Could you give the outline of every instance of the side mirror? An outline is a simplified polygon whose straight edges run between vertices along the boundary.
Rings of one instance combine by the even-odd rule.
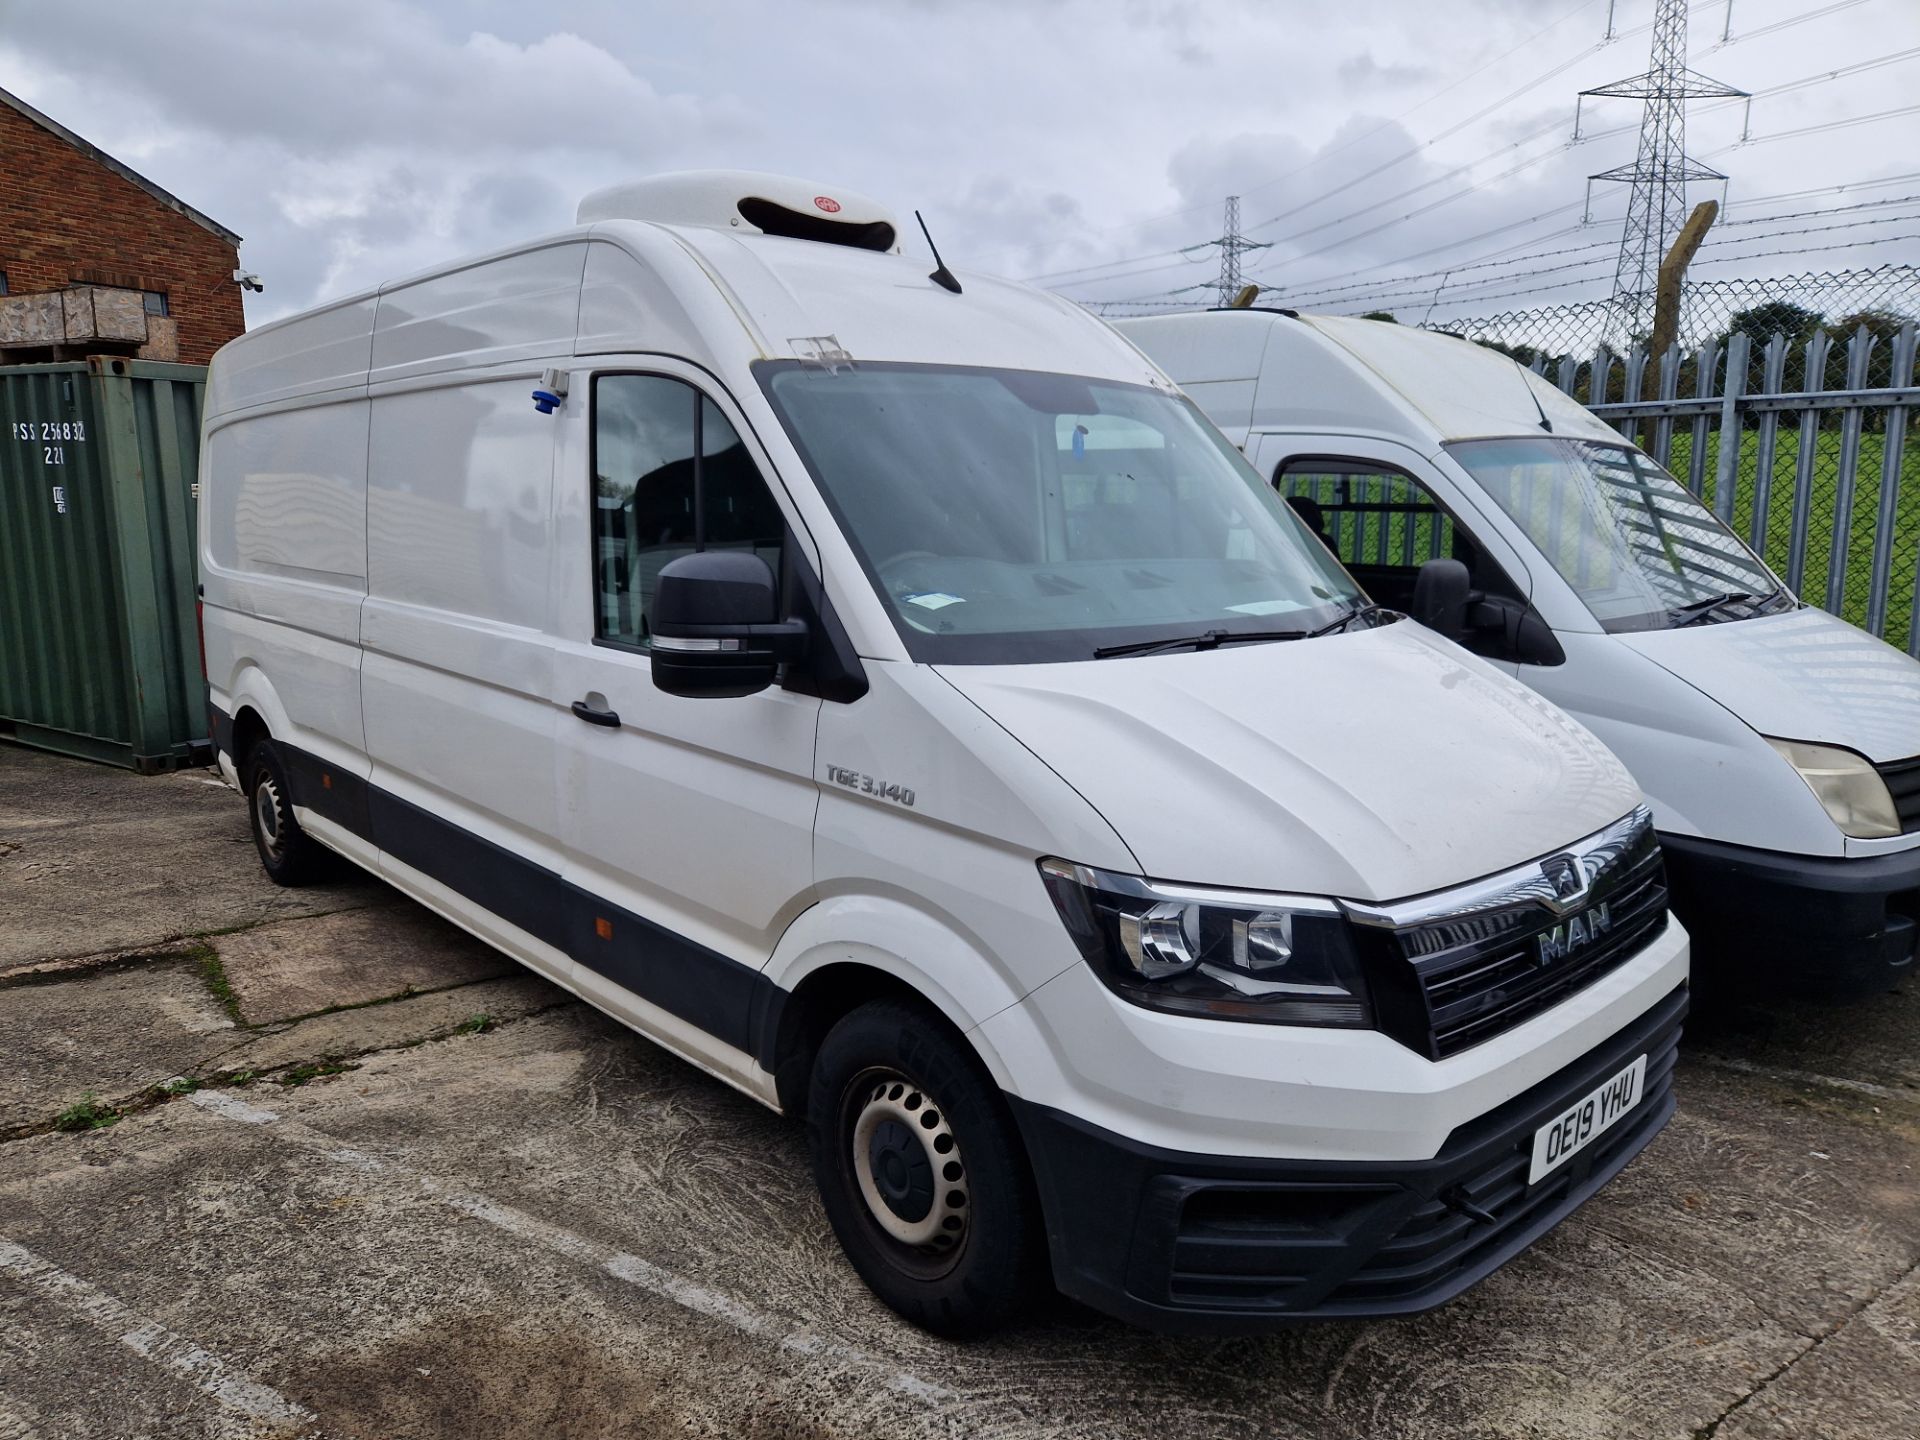
[[[1412,603],[1413,619],[1452,640],[1459,641],[1466,635],[1470,594],[1470,575],[1465,565],[1451,558],[1436,558],[1425,562],[1418,570]]]
[[[803,655],[808,633],[804,620],[780,621],[777,583],[770,565],[754,552],[735,550],[710,550],[684,555],[668,563],[659,573],[649,621],[651,636],[651,674],[657,689],[684,697],[738,697],[756,693],[773,684],[779,665]]]

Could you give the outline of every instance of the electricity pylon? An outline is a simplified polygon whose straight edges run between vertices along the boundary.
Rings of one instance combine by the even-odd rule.
[[[1649,69],[1641,74],[1581,92],[1581,98],[1601,96],[1642,99],[1644,108],[1635,161],[1588,177],[1589,204],[1594,181],[1627,182],[1631,187],[1613,289],[1614,314],[1630,338],[1644,331],[1652,309],[1660,267],[1688,215],[1686,187],[1691,181],[1726,181],[1728,176],[1693,159],[1685,151],[1686,101],[1697,97],[1747,97],[1749,93],[1698,73],[1686,65],[1688,0],[1657,0]]]

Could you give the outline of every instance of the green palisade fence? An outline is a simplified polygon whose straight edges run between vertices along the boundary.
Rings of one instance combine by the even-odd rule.
[[[150,772],[185,764],[206,746],[207,720],[195,617],[195,496],[205,368],[100,357],[77,363],[0,367],[0,738]]]
[[[1913,412],[1920,407],[1920,326],[1909,320],[1835,335],[1818,328],[1803,336],[1773,335],[1764,341],[1743,332],[1654,356],[1639,346],[1618,357],[1603,348],[1592,358],[1534,356],[1531,367],[1645,448],[1750,544],[1797,595],[1920,657],[1920,446],[1910,435]]]

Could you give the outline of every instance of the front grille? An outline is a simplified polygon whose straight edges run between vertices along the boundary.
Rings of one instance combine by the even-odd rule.
[[[1902,831],[1908,834],[1920,829],[1920,757],[1908,759],[1876,766],[1891,794]]]
[[[1382,1029],[1405,1046],[1436,1060],[1459,1054],[1549,1009],[1627,961],[1656,936],[1666,924],[1667,898],[1664,869],[1649,815],[1643,810],[1569,853],[1569,863],[1587,878],[1587,891],[1570,903],[1556,898],[1545,866],[1527,867],[1482,885],[1455,910],[1430,904],[1413,913],[1378,910],[1363,917],[1370,976]]]

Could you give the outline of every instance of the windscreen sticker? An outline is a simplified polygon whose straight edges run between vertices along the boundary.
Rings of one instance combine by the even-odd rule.
[[[924,592],[901,597],[905,602],[931,610],[937,610],[953,604],[964,603],[964,598],[942,592]]]
[[[1253,615],[1266,615],[1298,608],[1285,601],[1279,600],[1263,600],[1247,602],[1226,607],[1235,612]]]

